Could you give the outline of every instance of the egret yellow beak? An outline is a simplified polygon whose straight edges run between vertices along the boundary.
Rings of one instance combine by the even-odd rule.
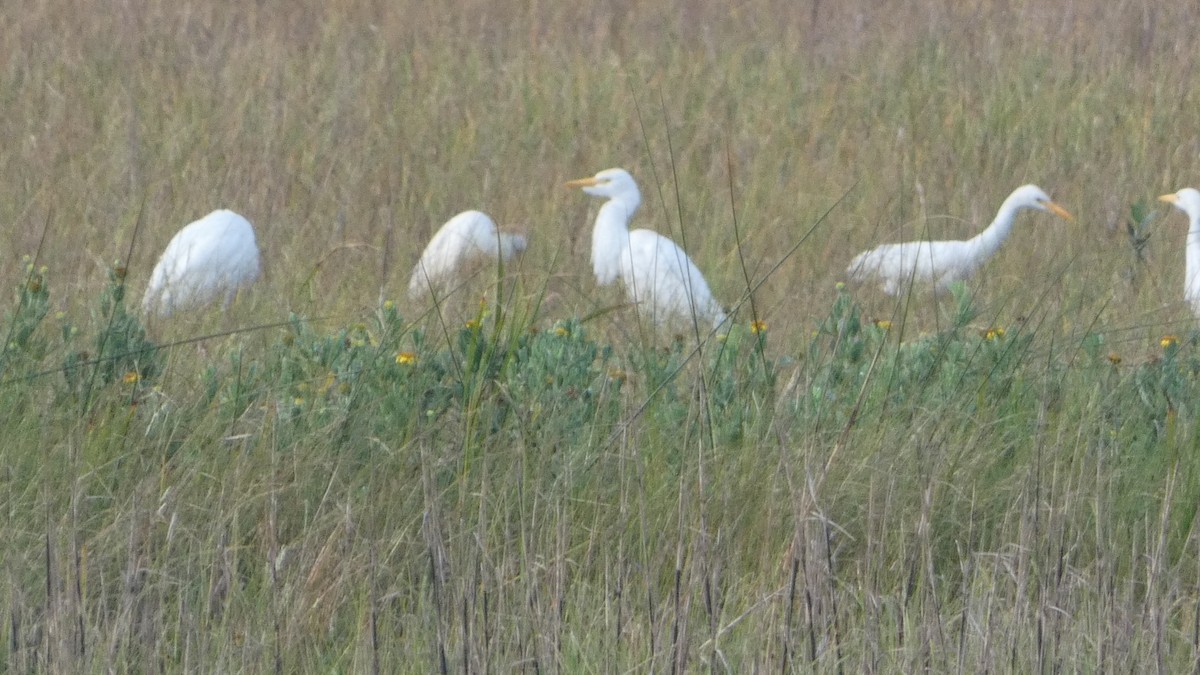
[[[1074,216],[1061,206],[1051,201],[1048,201],[1043,204],[1049,212],[1065,220],[1073,222],[1074,220]]]
[[[1175,205],[1178,201],[1178,196],[1174,193],[1162,195],[1157,198],[1160,201],[1166,202]]]
[[[565,183],[565,186],[571,188],[578,188],[595,186],[600,182],[594,177],[572,180]]]

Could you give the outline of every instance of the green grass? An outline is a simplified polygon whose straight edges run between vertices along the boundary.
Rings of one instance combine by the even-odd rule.
[[[1200,662],[1198,340],[1182,296],[1184,221],[1152,197],[1198,182],[1200,111],[1191,83],[1196,10],[1123,1],[1058,9],[1043,4],[698,2],[687,7],[463,2],[449,7],[350,1],[215,8],[158,2],[99,8],[33,2],[0,28],[8,59],[0,75],[0,210],[5,343],[0,355],[2,658],[7,670],[53,672],[822,671],[1193,671]],[[561,184],[619,164],[639,179],[646,202],[636,221],[683,242],[737,320],[729,334],[701,345],[636,325],[618,290],[596,288],[587,264],[595,203]],[[1035,181],[1079,217],[1073,224],[1027,214],[983,273],[949,297],[884,298],[873,288],[838,287],[851,256],[881,241],[970,236],[1014,187]],[[177,228],[219,206],[245,214],[257,227],[267,273],[232,309],[146,322],[135,310],[157,254]],[[437,308],[403,298],[410,266],[439,223],[469,207],[529,231],[531,249],[498,280],[487,269]]]

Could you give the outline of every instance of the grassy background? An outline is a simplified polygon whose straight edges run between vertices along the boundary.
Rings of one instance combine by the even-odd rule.
[[[1132,205],[1200,181],[1200,105],[1194,86],[1196,7],[1126,2],[869,2],[517,3],[258,2],[229,7],[172,3],[34,3],[0,26],[0,158],[1,286],[13,289],[0,409],[6,445],[2,482],[5,660],[11,670],[444,671],[846,670],[1185,670],[1197,667],[1200,619],[1194,526],[1197,369],[1191,339],[1162,348],[1162,334],[1188,334],[1192,320],[1182,300],[1184,219],[1159,208],[1140,259],[1125,229]],[[729,341],[693,356],[688,347],[645,344],[626,310],[572,323],[620,301],[618,290],[596,288],[586,264],[594,202],[561,183],[618,164],[635,173],[646,200],[637,222],[684,241],[720,298],[733,307],[747,296],[734,219],[769,343],[748,334],[748,302]],[[270,324],[132,359],[119,355],[140,345],[137,322],[120,314],[114,261],[126,262],[130,299],[137,300],[158,253],[178,227],[220,206],[237,210],[256,224],[267,274],[229,313],[201,313],[147,329],[157,343]],[[959,239],[978,231],[1013,187],[1035,181],[1078,217],[1074,224],[1028,214],[963,298],[884,299],[872,288],[836,289],[849,258],[875,243],[921,236]],[[532,245],[501,295],[483,278],[438,314],[403,297],[410,266],[433,229],[467,207],[529,232]],[[101,357],[109,369],[55,370]]]

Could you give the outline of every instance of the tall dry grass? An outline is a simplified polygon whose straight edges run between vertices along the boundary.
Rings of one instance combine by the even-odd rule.
[[[240,211],[257,226],[267,276],[232,309],[148,327],[161,343],[230,330],[234,334],[165,350],[162,375],[144,390],[99,387],[95,396],[61,397],[55,376],[5,379],[3,488],[4,656],[10,670],[221,671],[1011,671],[1195,669],[1200,640],[1191,456],[1197,439],[1187,368],[1167,372],[1158,336],[1191,326],[1181,298],[1183,225],[1163,211],[1139,260],[1124,229],[1132,204],[1200,181],[1200,106],[1193,91],[1197,8],[1130,2],[692,2],[688,6],[467,1],[447,6],[363,1],[320,3],[26,3],[0,25],[0,155],[1,287],[28,287],[23,254],[47,267],[53,307],[89,335],[105,324],[95,302],[115,260],[126,260],[134,298],[173,230],[219,206]],[[745,351],[734,368],[642,345],[614,290],[597,289],[586,266],[593,204],[561,183],[618,164],[636,174],[647,200],[637,222],[683,240],[720,297],[748,321],[748,286],[770,329],[771,376],[760,382]],[[1038,182],[1079,217],[1071,225],[1023,215],[1006,247],[971,286],[978,316],[957,326],[952,301],[921,294],[899,303],[856,288],[867,318],[893,319],[906,340],[852,334],[845,313],[824,333],[823,320],[849,300],[834,287],[853,253],[885,240],[969,237],[1017,184]],[[532,242],[504,299],[485,280],[439,318],[401,297],[410,265],[440,222],[469,207],[528,229]],[[437,379],[378,392],[354,378],[396,365],[368,360],[340,372],[321,358],[386,335],[381,351],[414,348],[412,334],[375,328],[381,300],[391,299],[426,332],[422,358],[451,353],[479,294],[511,321],[488,323],[493,372],[444,361],[459,385],[441,409]],[[586,328],[599,345],[588,418],[573,405],[580,392],[517,372],[520,333],[599,312]],[[1001,325],[1034,338],[995,350],[972,330]],[[287,321],[291,313],[313,320],[307,328],[238,330]]]

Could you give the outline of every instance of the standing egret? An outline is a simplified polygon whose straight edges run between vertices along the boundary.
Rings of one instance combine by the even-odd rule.
[[[993,222],[983,231],[973,238],[965,241],[922,241],[883,245],[861,253],[853,259],[847,269],[848,278],[859,283],[875,279],[880,281],[883,291],[889,295],[897,295],[911,282],[933,283],[937,292],[945,291],[951,283],[968,279],[998,250],[1011,230],[1017,212],[1023,209],[1035,209],[1048,212],[1067,220],[1073,220],[1073,216],[1063,208],[1052,201],[1042,189],[1034,185],[1026,185],[1016,189],[1002,204]]]
[[[594,177],[569,181],[566,186],[581,189],[589,195],[609,198],[599,209],[592,236],[592,264],[597,283],[602,286],[614,283],[619,276],[622,280],[627,298],[660,325],[672,320],[689,319],[693,316],[703,325],[716,328],[726,320],[725,312],[714,298],[702,274],[685,252],[670,239],[648,229],[628,230],[628,223],[642,202],[638,186],[630,174],[623,169],[615,168],[599,172]]]
[[[1160,200],[1171,204],[1187,215],[1189,222],[1185,253],[1185,275],[1184,298],[1191,306],[1194,314],[1200,318],[1200,192],[1192,188],[1184,188],[1175,193],[1159,196]]]
[[[239,290],[250,285],[258,278],[260,271],[259,252],[252,223],[236,213],[225,209],[215,211],[183,228],[172,238],[154,269],[142,303],[143,311],[166,318],[178,310],[185,310],[208,304],[223,296],[226,309]]]
[[[448,294],[465,266],[473,260],[485,257],[497,258],[505,262],[525,250],[528,243],[523,235],[499,232],[495,222],[487,215],[479,211],[470,210],[458,214],[445,223],[432,238],[424,250],[410,277],[409,296],[415,300],[428,292],[435,292],[440,296]]]

